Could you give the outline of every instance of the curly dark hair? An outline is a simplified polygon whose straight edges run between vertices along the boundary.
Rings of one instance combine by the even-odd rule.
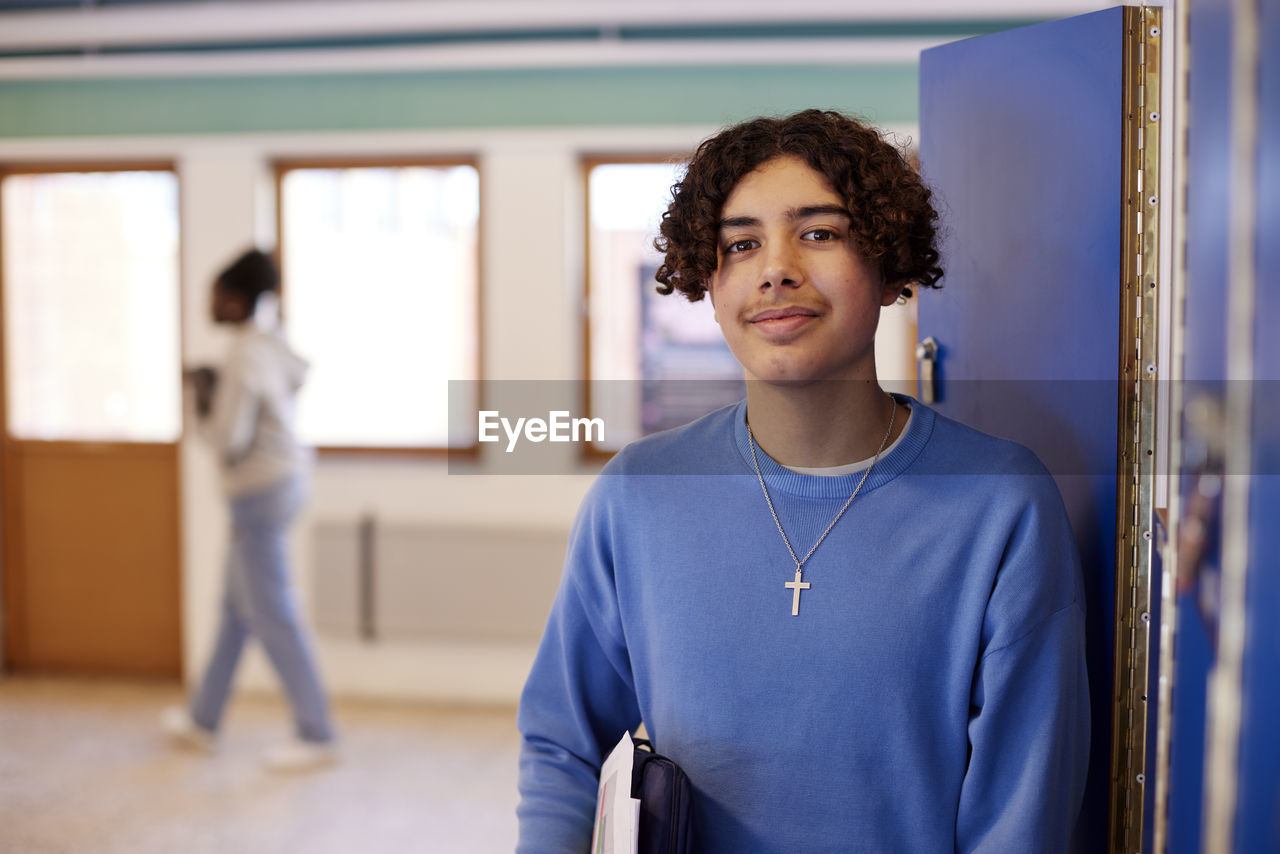
[[[782,118],[758,118],[729,128],[700,143],[682,179],[672,187],[672,201],[663,215],[655,247],[666,256],[656,275],[659,293],[670,294],[679,289],[690,301],[699,301],[706,292],[706,283],[718,265],[719,221],[725,201],[741,179],[761,165],[780,156],[797,156],[821,175],[844,200],[851,219],[851,233],[860,252],[878,268],[885,283],[903,284],[903,297],[911,297],[910,284],[936,288],[943,274],[936,245],[937,214],[930,202],[931,194],[901,152],[873,127],[834,111],[810,109]]]

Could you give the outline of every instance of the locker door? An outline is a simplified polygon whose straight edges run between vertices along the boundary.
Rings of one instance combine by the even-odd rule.
[[[1239,754],[1240,786],[1235,828],[1235,851],[1280,851],[1280,688],[1280,579],[1280,415],[1280,296],[1280,208],[1280,0],[1262,0],[1260,7],[1257,83],[1257,212],[1253,234],[1256,256],[1251,312],[1253,317],[1250,394],[1251,478],[1249,497],[1245,589],[1246,627],[1242,666],[1242,714]]]
[[[1226,165],[1227,209],[1225,241],[1214,243],[1220,232],[1188,233],[1188,254],[1216,249],[1226,257],[1225,276],[1196,277],[1188,268],[1187,298],[1220,299],[1225,305],[1225,324],[1219,327],[1225,351],[1225,381],[1222,396],[1222,456],[1220,544],[1220,617],[1210,674],[1203,790],[1204,822],[1201,850],[1217,852],[1280,852],[1280,683],[1280,623],[1276,618],[1280,598],[1280,356],[1275,330],[1280,326],[1280,249],[1275,238],[1280,223],[1280,46],[1280,0],[1206,5],[1229,22],[1226,57],[1230,95],[1229,132],[1221,148],[1208,147],[1206,156]],[[1211,319],[1191,316],[1185,321],[1188,341]],[[1193,73],[1203,60],[1193,43],[1189,62]],[[1191,116],[1203,107],[1192,95]]]
[[[1155,232],[1160,199],[1137,193],[1132,171],[1158,155],[1159,125],[1143,121],[1158,106],[1159,12],[1118,8],[955,43],[923,52],[921,64],[921,171],[939,197],[945,234],[943,290],[920,295],[919,336],[937,341],[938,409],[954,418],[1030,446],[1053,472],[1066,501],[1081,552],[1085,575],[1093,744],[1084,808],[1074,844],[1077,851],[1138,851],[1142,845],[1149,556],[1141,531],[1151,531],[1150,492],[1135,492],[1135,479],[1150,484],[1150,459],[1133,442],[1135,431],[1153,417],[1154,377],[1142,369],[1154,364]],[[1117,546],[1140,558],[1122,564],[1124,608],[1116,608]],[[1116,635],[1123,635],[1121,680],[1113,680]],[[1117,476],[1141,464],[1142,478]],[[1144,388],[1145,401],[1128,392],[1136,385]]]
[[[1188,73],[1187,193],[1184,318],[1181,333],[1183,356],[1180,388],[1182,425],[1176,565],[1179,579],[1172,598],[1174,622],[1167,805],[1167,839],[1161,839],[1168,854],[1193,854],[1202,850],[1208,678],[1216,652],[1219,619],[1221,488],[1226,357],[1227,226],[1230,208],[1228,169],[1229,164],[1231,0],[1196,0],[1187,11]]]

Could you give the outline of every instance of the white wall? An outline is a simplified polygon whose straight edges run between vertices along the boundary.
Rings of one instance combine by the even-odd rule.
[[[166,158],[176,162],[181,182],[183,356],[188,364],[218,359],[226,342],[208,318],[208,285],[216,271],[247,245],[271,246],[274,227],[270,165],[275,158],[309,156],[472,154],[479,158],[482,184],[482,271],[483,363],[486,380],[565,380],[580,376],[583,249],[582,154],[688,151],[714,127],[681,127],[322,134],[290,134],[86,139],[0,140],[0,160],[84,160]],[[448,474],[445,460],[434,458],[323,458],[317,466],[312,499],[295,531],[298,586],[305,599],[311,587],[311,530],[317,520],[351,520],[370,512],[387,521],[567,532],[574,512],[592,477],[590,466],[571,476],[469,476]],[[514,702],[533,656],[533,646],[466,643],[375,643],[319,638],[319,652],[326,680],[334,694],[481,702]],[[198,674],[213,640],[225,536],[225,511],[212,458],[193,436],[186,436],[181,447],[184,663],[188,680]],[[913,377],[914,305],[885,312],[878,346],[883,378]],[[275,680],[255,647],[240,674],[241,687],[275,691]]]

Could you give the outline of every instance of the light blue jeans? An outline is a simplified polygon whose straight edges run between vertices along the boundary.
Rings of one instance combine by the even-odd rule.
[[[305,497],[306,479],[296,475],[253,493],[233,497],[230,503],[232,538],[227,560],[219,630],[213,653],[192,700],[191,716],[198,725],[212,732],[218,729],[231,688],[238,661],[250,634],[259,640],[281,681],[291,705],[298,737],[309,742],[328,742],[334,738],[327,698],[321,685],[316,663],[290,583],[287,532]]]

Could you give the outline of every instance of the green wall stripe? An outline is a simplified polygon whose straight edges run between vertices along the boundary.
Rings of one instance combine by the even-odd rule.
[[[864,66],[751,66],[561,69],[189,78],[153,78],[0,81],[0,137],[399,129],[437,129],[467,127],[699,124],[724,124],[755,115],[784,113],[816,105],[855,112],[879,123],[914,123],[917,119],[917,65],[905,64]]]

